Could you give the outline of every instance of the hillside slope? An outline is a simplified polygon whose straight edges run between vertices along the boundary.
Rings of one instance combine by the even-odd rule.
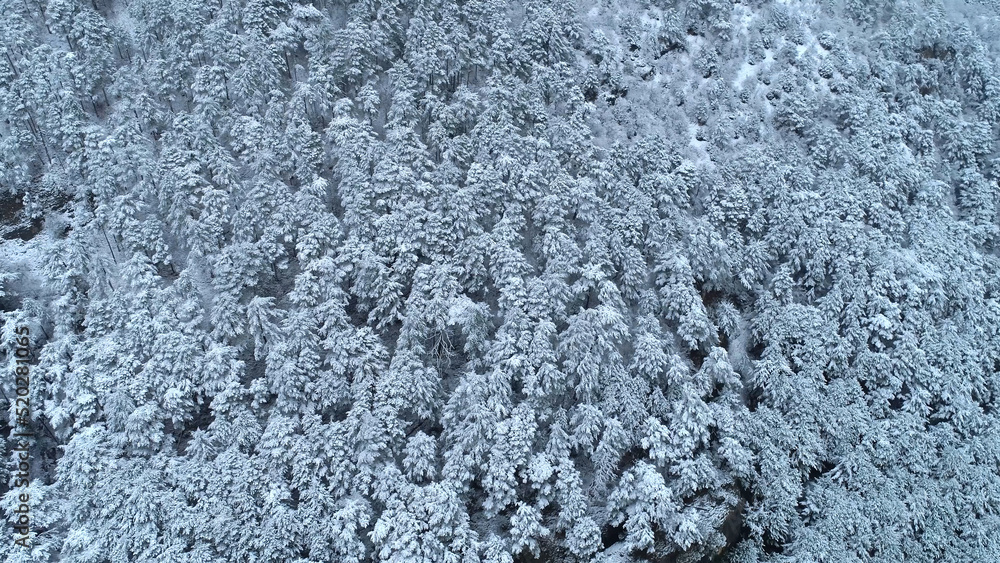
[[[31,480],[25,487],[7,467],[0,480],[8,517],[30,492],[32,548],[0,543],[6,562],[298,562],[984,562],[1000,560],[1000,299],[998,11],[988,4],[932,0],[509,0],[217,0],[0,0],[0,195],[4,201],[0,267],[6,398],[16,398],[18,330],[30,328],[30,421],[12,407],[2,429],[5,452],[17,467],[17,428],[30,428]]]

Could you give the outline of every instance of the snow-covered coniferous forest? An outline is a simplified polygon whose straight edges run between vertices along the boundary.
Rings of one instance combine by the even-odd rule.
[[[6,562],[392,563],[967,563],[1000,561],[1000,7],[987,1],[935,0],[0,0],[0,360],[3,538],[0,555]]]

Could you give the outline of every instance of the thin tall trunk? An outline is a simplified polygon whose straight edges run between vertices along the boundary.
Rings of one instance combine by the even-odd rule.
[[[102,233],[105,239],[114,262],[117,266],[118,263],[113,249],[105,229],[102,226]]]

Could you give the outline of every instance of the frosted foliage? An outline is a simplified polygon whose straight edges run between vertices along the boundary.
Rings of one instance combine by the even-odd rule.
[[[0,366],[0,397],[7,399],[0,487],[6,519],[17,523],[21,493],[30,495],[30,535],[0,542],[0,561],[264,563],[583,563],[1000,562],[1000,67],[1000,9],[987,0],[466,0],[0,0]],[[30,480],[18,476],[23,451],[30,457]]]

